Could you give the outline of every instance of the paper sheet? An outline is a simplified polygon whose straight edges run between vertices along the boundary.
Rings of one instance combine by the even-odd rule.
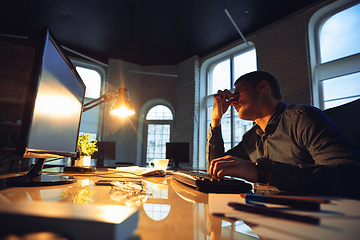
[[[287,212],[304,215],[312,216],[320,218],[320,225],[314,225],[293,221],[286,220],[249,213],[235,210],[227,205],[230,202],[245,203],[245,199],[240,197],[239,194],[209,194],[209,213],[214,214],[224,214],[226,217],[239,219],[257,225],[253,229],[253,233],[263,237],[279,239],[286,239],[286,235],[290,239],[360,239],[360,201],[349,199],[334,199],[328,204],[321,204],[321,212],[296,211],[290,210]],[[267,204],[268,208],[273,205]]]

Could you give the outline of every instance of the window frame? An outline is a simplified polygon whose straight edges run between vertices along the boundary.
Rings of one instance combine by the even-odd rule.
[[[200,73],[200,107],[199,120],[200,124],[199,129],[199,149],[202,149],[199,152],[199,158],[195,167],[203,168],[206,167],[206,144],[208,127],[207,110],[208,106],[213,106],[213,94],[208,94],[208,90],[209,74],[210,70],[214,68],[217,64],[229,58],[232,59],[237,56],[247,52],[251,50],[256,50],[255,46],[252,42],[248,42],[248,44],[244,43],[239,44],[239,43],[224,48],[212,54],[211,56],[205,57],[201,64]],[[230,68],[231,88],[234,88],[233,84],[236,79],[234,79],[234,61],[230,60]],[[234,142],[234,130],[232,129],[231,134],[231,138]],[[233,114],[231,118],[232,126],[233,124]]]
[[[328,79],[339,77],[355,73],[360,72],[360,53],[338,59],[323,63],[320,60],[320,32],[323,25],[329,18],[338,13],[360,3],[360,0],[345,0],[341,1],[337,1],[320,9],[310,18],[308,31],[309,37],[310,64],[312,81],[311,83],[312,97],[312,104],[320,109],[324,109],[324,100],[322,84],[321,82]]]
[[[148,126],[151,125],[169,125],[170,129],[170,133],[169,140],[171,139],[171,133],[173,128],[172,123],[173,120],[145,120],[144,129],[145,138],[144,140],[145,144],[144,149],[144,164],[148,164],[147,160],[147,156],[148,132]]]
[[[96,71],[100,76],[100,83],[101,81],[100,90],[100,96],[101,96],[107,91],[106,88],[106,69],[98,64],[76,58],[71,57],[70,59],[72,62],[75,68],[80,67]],[[97,129],[95,133],[96,135],[97,140],[101,140],[103,135],[102,130],[103,128],[101,127],[103,122],[103,117],[102,119],[103,114],[100,114],[105,108],[104,104],[100,105],[95,108],[83,113],[82,120],[83,118],[90,119],[98,119],[95,121],[93,121],[93,124],[97,124]],[[94,99],[92,98],[87,98],[87,96],[84,100],[84,104],[90,101]],[[81,131],[85,132],[89,132],[83,130],[85,129],[81,129]],[[92,135],[95,132],[91,132]]]
[[[138,144],[137,157],[138,155],[137,161],[137,165],[147,165],[146,159],[147,155],[148,128],[149,123],[150,124],[166,124],[170,125],[170,142],[171,140],[175,118],[175,113],[174,109],[172,105],[166,101],[162,99],[154,99],[149,101],[145,104],[144,105],[140,111],[139,130]],[[167,107],[171,111],[173,119],[171,120],[147,120],[146,117],[148,113],[153,107],[158,106],[158,105],[162,105]]]

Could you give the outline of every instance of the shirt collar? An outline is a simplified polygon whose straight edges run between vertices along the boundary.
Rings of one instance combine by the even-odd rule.
[[[265,129],[266,134],[270,134],[274,132],[278,123],[280,119],[281,114],[284,112],[287,106],[284,102],[280,102],[276,107],[274,112],[269,120]],[[256,125],[257,127],[256,133],[259,135],[263,135],[265,134],[262,130],[258,125]]]

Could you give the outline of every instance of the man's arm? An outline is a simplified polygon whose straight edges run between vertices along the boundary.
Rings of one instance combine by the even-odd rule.
[[[222,179],[224,175],[235,176],[243,178],[249,181],[256,182],[258,179],[258,175],[257,170],[254,164],[250,160],[243,146],[242,142],[236,146],[225,153],[224,150],[224,144],[221,133],[221,126],[213,128],[210,125],[207,144],[207,169],[209,173]]]
[[[217,94],[213,96],[214,102],[212,113],[211,125],[212,127],[216,127],[220,126],[221,122],[221,119],[223,115],[227,110],[231,104],[234,100],[232,100],[233,94],[229,92],[229,91],[225,89],[224,91],[218,90]]]
[[[220,157],[224,156],[224,143],[222,138],[221,129],[221,125],[213,128],[210,124],[208,135],[206,150],[207,169],[209,172],[210,165],[212,160],[217,158]]]
[[[222,138],[221,129],[221,120],[223,115],[227,110],[231,104],[231,99],[233,95],[227,90],[223,91],[219,90],[216,95],[213,96],[214,102],[212,113],[211,123],[209,128],[208,139],[207,137],[206,155],[207,167],[208,171],[212,160],[219,157],[224,156],[224,143]]]
[[[300,145],[305,147],[314,160],[314,164],[291,165],[289,164],[276,162],[273,164],[272,181],[277,188],[284,191],[301,192],[314,194],[343,196],[360,198],[360,190],[358,190],[360,183],[360,151],[347,140],[334,124],[330,122],[326,115],[319,110],[314,109],[310,109],[306,111],[299,111],[299,114],[293,118],[293,125],[292,127],[296,141]]]

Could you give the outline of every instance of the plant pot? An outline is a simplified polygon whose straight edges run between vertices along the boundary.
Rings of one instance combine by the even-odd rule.
[[[73,166],[78,167],[90,167],[91,165],[91,156],[80,156],[80,158],[76,160],[75,161],[75,165]]]

